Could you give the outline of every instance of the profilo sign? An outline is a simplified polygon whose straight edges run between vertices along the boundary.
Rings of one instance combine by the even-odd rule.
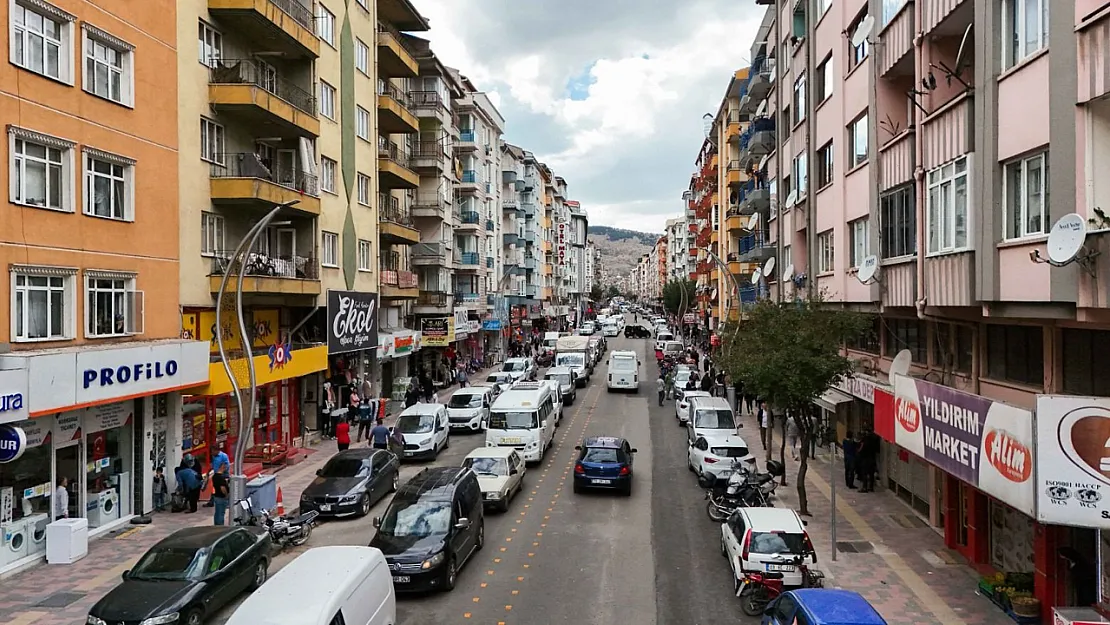
[[[378,294],[362,292],[329,290],[327,298],[327,316],[328,350],[329,354],[345,353],[367,349],[376,349],[378,345]]]

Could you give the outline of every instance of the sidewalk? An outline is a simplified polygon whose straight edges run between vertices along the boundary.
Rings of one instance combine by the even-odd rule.
[[[861,493],[844,487],[842,466],[837,458],[831,467],[828,451],[818,449],[818,458],[810,460],[806,482],[810,513],[807,529],[818,552],[818,566],[826,575],[826,586],[854,590],[866,597],[890,625],[1013,625],[1013,621],[988,599],[977,594],[978,574],[968,567],[960,554],[945,548],[943,537],[890,492],[882,488],[873,493]],[[787,448],[786,458],[788,485],[777,490],[778,506],[797,509],[796,477],[799,463],[791,458]],[[837,482],[836,561],[832,561],[830,489],[834,471]],[[758,441],[758,427],[753,416],[746,416],[744,430],[754,453],[761,457],[763,451]],[[776,429],[773,458],[778,458],[781,430]]]

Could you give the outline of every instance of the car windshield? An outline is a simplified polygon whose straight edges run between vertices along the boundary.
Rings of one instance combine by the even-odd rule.
[[[508,372],[518,372],[526,370],[526,363],[521,361],[517,361],[515,362],[506,362],[503,367],[503,371]]]
[[[617,449],[613,448],[591,447],[586,450],[581,462],[596,463],[615,463],[619,462],[618,453]]]
[[[611,359],[610,367],[613,371],[620,372],[633,372],[637,370],[638,366],[637,360],[635,358],[623,357],[615,357]]]
[[[503,374],[497,373],[499,374],[492,374],[488,376],[486,382],[495,383],[501,383],[507,379],[507,374]]]
[[[491,414],[488,425],[489,429],[503,429],[507,430],[518,429],[533,429],[539,427],[538,418],[538,413],[534,412],[497,412]]]
[[[504,458],[477,457],[464,459],[463,466],[469,468],[479,475],[488,476],[505,476],[509,474],[508,461]]]
[[[677,384],[685,384],[690,378],[692,372],[688,369],[682,369],[684,370],[679,370],[675,373],[674,382]]]
[[[556,346],[557,340],[558,339],[552,338],[547,338],[549,339],[544,339],[543,344],[546,347],[550,347],[552,348]]]
[[[695,427],[699,428],[714,429],[736,429],[736,423],[732,411],[725,409],[701,409],[696,412]]]
[[[568,374],[550,374],[550,373],[545,376],[545,379],[558,381],[562,385],[569,385],[571,382],[571,376]]]
[[[338,457],[330,459],[327,463],[321,470],[320,477],[329,478],[343,478],[364,477],[369,475],[370,471],[370,461],[367,459]]]
[[[146,553],[142,558],[130,571],[128,578],[142,580],[156,580],[179,581],[197,578],[204,570],[204,564],[209,550],[205,548],[189,547],[156,547]]]
[[[399,416],[395,428],[405,434],[419,434],[432,432],[434,428],[435,418],[433,415],[426,415],[410,414]]]
[[[802,554],[807,551],[805,537],[802,533],[753,532],[750,544],[750,552],[764,555],[785,554]]]
[[[734,446],[728,447],[714,447],[710,449],[711,454],[718,457],[729,458],[742,458],[748,455],[749,451],[746,447]]]
[[[451,503],[447,501],[424,501],[420,500],[400,501],[395,499],[382,521],[379,533],[385,536],[396,537],[410,537],[421,538],[446,535],[449,531],[451,518]]]
[[[482,406],[482,396],[477,394],[464,394],[460,393],[452,396],[447,404],[449,408],[478,408]]]
[[[555,366],[567,366],[582,365],[584,362],[584,355],[580,353],[568,353],[566,354],[559,354],[556,358]]]

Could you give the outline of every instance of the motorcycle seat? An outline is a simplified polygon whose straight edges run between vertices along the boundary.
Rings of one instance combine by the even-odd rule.
[[[764,572],[760,574],[766,579],[770,579],[773,580],[782,579],[784,578],[784,574],[780,572]]]
[[[763,474],[758,474],[749,479],[750,482],[758,485],[762,485],[774,480],[774,476],[768,473],[761,473]]]

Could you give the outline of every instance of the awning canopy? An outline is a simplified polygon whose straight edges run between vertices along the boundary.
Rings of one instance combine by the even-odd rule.
[[[852,401],[852,397],[834,388],[829,388],[819,397],[814,400],[814,403],[829,411],[836,412],[837,405]]]

